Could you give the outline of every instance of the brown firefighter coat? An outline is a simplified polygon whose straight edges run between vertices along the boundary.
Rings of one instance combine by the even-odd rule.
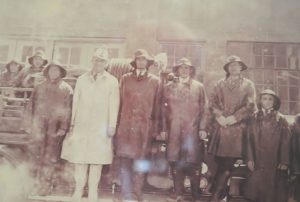
[[[300,114],[299,114],[295,116],[295,121],[291,126],[291,138],[290,157],[291,169],[291,173],[296,175],[300,175]]]
[[[158,111],[157,107],[159,107],[158,100],[160,89],[160,83],[157,77],[149,73],[142,76],[137,76],[134,70],[133,72],[123,75],[121,79],[120,89],[121,99],[119,117],[115,142],[115,147],[117,157],[125,157],[135,159],[145,158],[149,154],[151,147],[151,141],[154,134],[157,129],[158,116],[156,115]]]
[[[245,196],[249,199],[260,202],[283,202],[287,201],[287,171],[283,171],[278,169],[279,164],[289,165],[289,139],[290,133],[288,124],[285,118],[279,112],[275,111],[265,114],[261,111],[260,111],[254,115],[254,116],[249,123],[247,138],[247,161],[253,161],[255,169],[252,173],[251,171],[248,178],[245,189]]]
[[[291,132],[290,151],[290,172],[292,176],[295,176],[295,180],[291,183],[290,189],[294,196],[294,199],[300,201],[300,114],[298,114],[295,116],[295,120],[294,122],[291,126]]]
[[[209,122],[210,139],[208,150],[208,152],[216,156],[225,157],[230,157],[241,158],[243,154],[243,146],[244,136],[246,128],[246,121],[255,110],[255,103],[256,95],[255,88],[253,82],[245,78],[241,77],[238,81],[232,84],[227,78],[222,79],[217,82],[210,97],[210,108],[212,115],[211,122]],[[230,126],[225,127],[221,127],[217,122],[215,118],[221,115],[225,117],[234,116],[237,121],[238,122]]]
[[[164,89],[163,99],[164,103],[164,115],[166,122],[166,127],[168,135],[167,152],[167,157],[169,161],[177,161],[181,160],[192,163],[200,163],[203,156],[204,146],[201,141],[198,134],[200,129],[205,129],[205,109],[207,101],[206,100],[206,95],[204,87],[201,82],[191,79],[187,82],[183,83],[175,80],[167,84]]]
[[[43,161],[48,163],[53,162],[59,159],[61,149],[61,145],[63,137],[58,137],[56,133],[60,130],[67,132],[69,125],[71,113],[71,106],[73,91],[71,86],[62,80],[60,79],[54,82],[47,80],[40,84],[35,87],[31,98],[32,112],[32,126],[31,131],[34,139],[36,143],[34,147],[36,147],[37,157],[43,157]]]

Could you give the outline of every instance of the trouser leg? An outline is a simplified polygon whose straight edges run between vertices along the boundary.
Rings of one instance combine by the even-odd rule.
[[[300,174],[296,176],[295,182],[294,199],[298,202],[300,202]]]
[[[121,196],[123,200],[134,200],[133,187],[133,181],[132,183],[133,177],[133,160],[128,158],[122,157],[120,159],[120,169],[121,187]]]
[[[142,192],[145,178],[145,174],[140,172],[134,172],[134,192],[136,196],[136,199],[139,201],[143,201],[143,194]]]
[[[187,166],[187,175],[190,176],[191,188],[192,194],[192,198],[194,201],[199,199],[200,197],[200,187],[199,189],[200,184],[201,172],[201,167],[197,164],[192,163],[188,163]]]
[[[96,202],[98,198],[98,187],[101,176],[102,169],[102,165],[90,165],[89,171],[88,188],[88,202]]]
[[[288,172],[286,171],[277,171],[277,174],[275,183],[275,187],[276,193],[274,194],[275,202],[287,202],[288,200]]]
[[[41,172],[41,173],[43,180],[42,184],[45,185],[45,189],[51,189],[52,191],[53,183],[53,178],[55,175],[56,168],[59,160],[60,152],[60,142],[62,141],[62,137],[56,135],[58,125],[58,121],[49,119],[45,119],[44,122],[44,128],[46,132],[44,139],[44,144],[43,151],[40,162],[42,163]]]
[[[40,175],[40,170],[42,169],[43,165],[43,160],[45,148],[45,139],[47,128],[47,123],[45,118],[43,117],[34,117],[32,124],[33,143],[30,145],[29,150],[31,153],[31,157],[32,165],[34,165],[33,169],[32,167],[33,177],[38,180],[41,176]]]
[[[80,201],[80,200],[82,196],[84,187],[86,183],[87,177],[88,164],[75,164],[75,170],[74,174],[75,182],[75,190],[73,194],[73,197],[74,201]]]
[[[212,193],[212,200],[210,201],[218,201],[227,195],[227,189],[226,191],[228,181],[231,175],[231,172],[233,168],[233,166],[236,160],[235,158],[219,157],[217,157],[216,160],[218,167],[215,179],[214,180],[213,188]]]
[[[184,193],[184,177],[183,167],[179,164],[176,162],[175,162],[170,163],[170,164],[172,175],[174,186],[175,198],[178,197],[182,197]]]

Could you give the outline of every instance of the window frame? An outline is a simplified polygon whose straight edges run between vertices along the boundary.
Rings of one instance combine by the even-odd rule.
[[[117,57],[122,57],[124,54],[124,42],[122,41],[83,41],[57,40],[59,41],[55,41],[53,52],[53,58],[57,58],[58,54],[57,56],[56,54],[59,48],[68,48],[70,52],[70,48],[79,48],[81,49],[80,60],[79,64],[77,65],[70,64],[70,60],[71,54],[69,53],[68,59],[69,57],[69,59],[67,64],[62,64],[68,68],[73,68],[86,69],[90,68],[91,64],[90,65],[91,58],[93,54],[95,49],[102,46],[106,46],[109,49],[113,48],[118,49],[119,53],[118,52],[119,56]]]
[[[6,60],[1,60],[0,63],[1,66],[4,66],[13,59],[15,59],[15,54],[16,44],[16,40],[14,39],[1,39],[0,42],[0,46],[8,46],[8,49],[7,56]]]
[[[296,43],[274,42],[268,42],[246,41],[227,41],[227,53],[232,54],[231,50],[229,50],[231,46],[237,48],[239,43],[245,43],[252,44],[252,49],[251,47],[252,52],[249,52],[247,58],[250,62],[249,69],[245,72],[250,78],[254,80],[256,88],[261,89],[269,88],[269,86],[272,86],[274,91],[278,94],[280,93],[279,88],[287,88],[287,97],[282,97],[282,104],[285,104],[287,108],[287,114],[291,114],[292,110],[291,108],[291,104],[300,103],[300,85],[295,85],[290,83],[290,77],[296,73],[300,75],[300,69],[291,69],[288,65],[288,59],[290,55],[288,53],[288,49],[295,46],[299,47],[298,51],[300,52],[300,43]],[[258,56],[254,52],[254,43],[265,44],[272,44],[273,47],[274,65],[273,67],[265,67],[263,64],[262,67],[254,67],[255,61],[255,56]],[[286,68],[278,68],[276,61],[277,55],[275,55],[276,50],[275,50],[277,46],[285,46]],[[296,88],[294,87],[298,87],[298,100],[291,100],[291,88]],[[265,75],[267,71],[271,71],[273,75],[271,80],[273,80],[272,85],[266,83],[265,79]],[[262,76],[263,81],[259,83],[255,82],[256,75],[260,73]],[[286,79],[286,83],[281,83],[280,78]],[[298,84],[300,84],[300,77],[298,78]],[[300,59],[300,53],[298,53],[298,59]],[[231,45],[234,44],[234,46]]]
[[[196,74],[200,74],[198,73],[203,70],[203,67],[205,67],[205,60],[204,53],[205,49],[204,46],[205,42],[201,41],[187,41],[189,42],[181,41],[177,41],[163,40],[159,40],[160,47],[160,51],[162,52],[166,52],[168,57],[168,68],[170,68],[174,66],[178,60],[182,57],[186,57],[192,61],[193,64],[193,61],[192,56],[187,55],[183,56],[176,57],[176,50],[177,49],[173,50],[173,54],[171,55],[166,51],[164,51],[163,47],[164,45],[171,46],[179,46],[177,47],[183,46],[181,47],[187,46],[187,48],[194,47],[192,46],[199,47],[200,49],[200,55],[199,57],[200,63],[199,65],[195,65],[196,70]],[[171,57],[171,61],[170,59]]]

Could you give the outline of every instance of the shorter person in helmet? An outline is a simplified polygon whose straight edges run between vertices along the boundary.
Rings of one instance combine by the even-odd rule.
[[[38,166],[37,174],[37,178],[39,185],[38,194],[43,195],[51,194],[50,193],[56,178],[55,174],[58,168],[62,144],[64,137],[68,130],[69,126],[71,111],[71,106],[73,91],[71,86],[61,79],[66,76],[66,69],[58,62],[52,62],[44,69],[43,73],[46,80],[39,84],[35,87],[31,97],[32,111],[32,132],[34,144],[31,147]]]
[[[266,89],[260,93],[260,96],[258,106],[258,110],[254,115],[249,123],[247,138],[247,163],[248,167],[251,172],[247,181],[245,189],[245,196],[249,201],[258,202],[284,202],[288,200],[287,191],[287,174],[289,162],[289,139],[290,133],[288,123],[282,114],[278,111],[280,107],[280,99],[271,89]]]
[[[294,183],[292,183],[294,188],[293,194],[294,196],[295,201],[300,202],[300,113],[296,115],[295,118],[294,122],[291,127],[291,147],[290,152],[291,150],[290,157],[290,162],[291,164],[290,169],[292,178]]]

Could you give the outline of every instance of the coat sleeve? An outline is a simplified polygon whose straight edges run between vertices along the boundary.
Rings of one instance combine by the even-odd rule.
[[[76,113],[78,109],[78,105],[81,95],[81,87],[82,83],[80,78],[78,78],[76,84],[74,91],[74,93],[72,105],[71,123],[71,127],[73,127],[75,123],[76,115]]]
[[[70,119],[72,112],[72,99],[73,91],[71,87],[72,86],[66,86],[64,97],[64,105],[65,115],[62,120],[60,128],[61,129],[65,131],[67,131],[69,127]]]
[[[255,111],[256,107],[255,101],[256,99],[256,93],[254,85],[255,84],[251,82],[248,87],[247,90],[247,96],[244,101],[244,106],[243,106],[238,110],[234,113],[234,117],[236,118],[237,122],[239,122],[243,120],[248,119],[251,114]]]
[[[162,86],[161,97],[161,101],[160,105],[161,103],[160,119],[161,123],[160,121],[161,132],[168,132],[167,129],[167,112],[168,104],[167,95],[166,97],[167,90],[168,88],[166,84],[163,84]]]
[[[254,150],[254,132],[253,134],[254,128],[254,117],[252,117],[249,121],[247,126],[246,135],[246,150],[245,148],[246,154],[246,160],[247,162],[256,160],[255,159]]]
[[[209,108],[213,115],[217,117],[221,116],[223,112],[222,111],[224,107],[223,107],[221,95],[220,82],[218,82],[214,87],[212,92],[210,96],[209,103]]]
[[[152,109],[151,118],[153,125],[151,129],[151,132],[154,137],[161,131],[162,127],[162,116],[161,112],[162,106],[162,91],[163,93],[162,85],[159,81],[156,87],[154,99]]]
[[[123,104],[123,100],[125,95],[125,79],[124,75],[123,75],[120,80],[119,85],[119,95],[120,99],[119,106],[119,111],[117,121],[117,128],[118,126],[120,121],[122,108]]]
[[[290,149],[290,162],[291,172],[294,173],[299,173],[300,171],[300,166],[299,168],[300,163],[299,159],[300,155],[300,127],[295,121],[293,125],[291,127],[291,132]]]
[[[22,83],[24,79],[26,72],[26,68],[22,69],[18,74],[15,82],[16,87],[21,87],[22,85]]]
[[[114,79],[111,84],[111,90],[109,96],[109,111],[108,109],[109,115],[109,127],[116,128],[118,116],[119,109],[120,103],[120,94],[118,82],[116,79]]]
[[[204,130],[206,129],[206,125],[208,116],[208,102],[206,92],[204,86],[201,86],[199,98],[200,110],[200,122],[199,126],[200,130]]]
[[[280,122],[282,123],[281,130],[281,136],[280,147],[279,160],[279,164],[288,165],[289,165],[289,161],[290,143],[290,131],[288,123],[285,118],[281,118],[282,121]]]
[[[290,148],[290,159],[291,169],[292,167],[291,171],[293,172],[294,171],[295,157],[297,149],[297,136],[295,128],[295,122],[291,127],[290,129],[291,133]]]
[[[26,103],[25,110],[25,119],[23,119],[23,126],[25,131],[29,133],[31,133],[33,125],[35,110],[37,95],[36,97],[37,91],[36,93],[37,89],[36,87],[32,92],[28,103]]]
[[[21,86],[23,87],[27,87],[28,88],[34,86],[34,82],[35,78],[32,76],[35,74],[29,73],[29,71],[25,72],[24,72],[22,76],[21,82]],[[39,73],[34,73],[37,74]]]

